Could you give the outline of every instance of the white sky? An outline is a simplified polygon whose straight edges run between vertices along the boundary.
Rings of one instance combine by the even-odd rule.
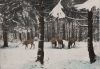
[[[85,2],[86,3],[76,5],[74,6],[78,8],[76,9],[80,9],[85,8],[91,10],[92,7],[95,6],[97,7],[95,8],[100,8],[100,0],[89,0]]]

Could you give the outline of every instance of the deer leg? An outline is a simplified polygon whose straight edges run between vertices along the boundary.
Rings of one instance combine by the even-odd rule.
[[[58,43],[58,46],[61,50],[61,45],[62,44]]]
[[[60,49],[62,49],[62,44],[60,44]]]
[[[68,48],[69,50],[71,45],[69,40],[68,44]]]
[[[34,48],[35,48],[35,44],[33,43]]]
[[[25,49],[28,48],[28,45],[25,45]]]
[[[62,42],[62,48],[64,48],[64,44]]]
[[[31,46],[30,49],[31,49],[33,44],[31,42]]]
[[[59,42],[57,46],[59,49],[60,47]]]
[[[71,47],[74,48],[74,43],[72,43]]]
[[[52,43],[52,48],[56,48],[56,43]]]
[[[34,42],[33,45],[34,47],[32,48],[35,48],[35,46]]]
[[[75,43],[74,41],[74,46],[73,46],[75,49]]]
[[[53,49],[53,45],[52,43],[52,47]]]
[[[58,48],[61,49],[62,47],[61,43],[58,43]]]
[[[55,49],[57,45],[57,44],[55,41]]]

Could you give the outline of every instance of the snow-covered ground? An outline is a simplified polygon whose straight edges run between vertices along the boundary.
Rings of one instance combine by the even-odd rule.
[[[45,61],[43,66],[42,66],[37,62],[35,62],[37,56],[38,42],[35,42],[35,47],[36,45],[35,49],[26,49],[25,51],[25,46],[23,46],[20,42],[16,43],[12,43],[10,42],[9,44],[10,48],[0,49],[0,69],[100,69],[100,46],[99,48],[100,42],[95,42],[94,44],[94,48],[95,52],[98,57],[97,56],[97,61],[95,63],[91,64],[89,62],[88,52],[87,47],[87,43],[85,42],[77,42],[76,44],[76,48],[68,49],[67,48],[63,49],[55,49],[51,48],[51,43],[49,42],[45,42],[44,48],[45,56],[44,61]],[[67,46],[67,42],[65,40],[64,44]],[[2,44],[1,42],[1,44],[0,47]]]

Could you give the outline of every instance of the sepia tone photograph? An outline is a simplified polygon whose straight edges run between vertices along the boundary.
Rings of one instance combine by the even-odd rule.
[[[100,69],[100,0],[0,0],[0,69]]]

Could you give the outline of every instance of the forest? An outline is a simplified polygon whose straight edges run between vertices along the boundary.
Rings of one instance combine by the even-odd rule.
[[[88,9],[87,8],[89,7],[83,8],[81,8],[81,4],[83,5],[87,3],[94,2],[93,4],[99,2],[99,0],[50,0],[0,0],[0,69],[85,69],[98,69],[100,68],[99,63],[100,65],[100,50],[99,52],[100,46],[99,48],[100,42],[100,6],[97,4]]]

